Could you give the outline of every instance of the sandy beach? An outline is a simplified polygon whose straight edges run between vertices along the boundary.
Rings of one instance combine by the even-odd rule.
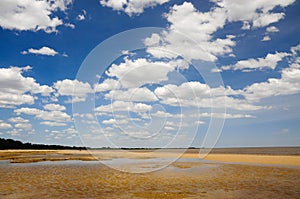
[[[161,152],[153,152],[149,150],[132,150],[128,151],[122,150],[94,150],[89,151],[83,150],[4,150],[0,151],[0,160],[9,160],[13,163],[25,163],[45,161],[81,160],[84,161],[107,160],[115,158],[129,158],[136,159],[159,158],[174,158],[178,157],[185,158],[192,158],[196,159],[199,158],[199,153],[198,149],[193,149],[187,150],[182,156],[179,150],[173,149],[169,149]],[[212,161],[232,163],[242,163],[265,164],[285,165],[296,166],[300,166],[300,155],[298,155],[300,148],[290,148],[290,154],[282,155],[280,152],[281,149],[277,149],[269,152],[268,154],[256,152],[256,154],[251,154],[243,153],[243,150],[239,149],[233,150],[229,153],[225,150],[218,150],[207,155],[204,159]]]
[[[132,151],[128,154],[115,150],[105,150],[97,151],[97,156],[91,156],[88,151],[58,150],[5,150],[0,152],[1,163],[0,168],[0,198],[108,198],[233,198],[300,198],[300,169],[299,165],[300,155],[276,155],[276,153],[266,155],[258,154],[243,154],[213,153],[208,155],[204,162],[197,159],[198,153],[194,150],[188,150],[180,159],[164,168],[153,172],[137,174],[124,172],[113,169],[97,161],[100,157],[105,161],[121,158],[128,158],[134,160],[145,161],[152,158],[148,151]],[[176,156],[176,151],[172,150],[161,154],[161,158]],[[159,162],[154,162],[141,165],[145,167],[155,167]],[[153,159],[159,161],[161,159]]]

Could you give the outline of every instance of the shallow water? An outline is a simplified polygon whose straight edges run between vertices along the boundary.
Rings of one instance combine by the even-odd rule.
[[[300,168],[293,168],[231,164],[223,164],[202,162],[197,159],[181,159],[165,168],[154,172],[138,174],[121,172],[110,168],[97,161],[64,161],[12,164],[6,161],[0,161],[0,198],[201,198],[300,198]],[[128,166],[133,165],[146,166],[152,167],[167,160],[164,159],[148,159],[144,160],[128,159],[120,159],[116,160],[109,160],[111,164]]]

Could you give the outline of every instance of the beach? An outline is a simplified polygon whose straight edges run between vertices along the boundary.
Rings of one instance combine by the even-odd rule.
[[[0,151],[0,160],[9,160],[13,163],[25,163],[47,161],[81,160],[86,161],[106,160],[120,158],[144,159],[153,158],[192,158],[196,159],[199,158],[199,149],[188,149],[181,155],[182,151],[177,149],[168,149],[157,153],[155,150],[108,150],[104,150],[4,150]],[[292,147],[288,148],[273,148],[273,150],[265,148],[259,150],[255,148],[249,150],[248,148],[242,149],[239,148],[235,149],[216,149],[211,151],[204,159],[214,161],[232,163],[242,163],[265,164],[300,166],[300,147]]]
[[[197,150],[193,149],[186,152],[181,158],[162,169],[158,169],[152,172],[138,174],[120,171],[107,166],[102,162],[120,159],[133,160],[123,164],[129,167],[134,166],[135,160],[142,167],[155,167],[167,157],[176,157],[176,150],[160,153],[161,157],[151,157],[148,150],[137,150],[122,154],[116,150],[97,150],[98,156],[91,156],[88,151],[58,150],[6,150],[0,151],[1,162],[0,167],[0,198],[300,198],[300,172],[298,152],[284,155],[275,152],[266,154],[245,154],[236,150],[236,154],[214,151],[203,160],[199,160]],[[290,151],[298,151],[300,148],[295,148]],[[102,161],[97,161],[101,155]]]

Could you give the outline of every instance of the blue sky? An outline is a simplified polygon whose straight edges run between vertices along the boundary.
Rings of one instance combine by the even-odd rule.
[[[258,0],[241,2],[237,0],[188,1],[156,0],[139,1],[135,0],[91,0],[87,1],[73,0],[38,1],[34,0],[2,0],[0,4],[0,137],[11,138],[28,142],[52,144],[123,147],[167,147],[210,146],[225,147],[250,146],[299,146],[300,142],[299,124],[300,74],[300,26],[299,1],[291,0],[262,1]],[[143,49],[132,49],[138,45]],[[108,56],[115,56],[112,61]]]

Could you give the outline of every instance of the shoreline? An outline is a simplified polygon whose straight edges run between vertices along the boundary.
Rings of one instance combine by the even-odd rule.
[[[134,150],[130,151],[116,150],[94,150],[92,156],[88,150],[22,150],[15,149],[11,150],[0,150],[0,160],[8,160],[12,163],[28,163],[48,161],[54,161],[77,160],[85,161],[108,160],[121,158],[136,159],[166,158],[191,158],[195,159],[199,158],[199,154],[196,150],[198,149],[189,149],[183,154],[179,153],[178,150],[173,149],[173,150],[170,149],[165,151],[159,152],[155,152],[148,150]],[[245,154],[236,152],[238,153],[209,153],[203,160],[218,162],[223,163],[243,163],[258,164],[279,165],[296,166],[300,166],[300,155],[289,155],[271,154]]]

